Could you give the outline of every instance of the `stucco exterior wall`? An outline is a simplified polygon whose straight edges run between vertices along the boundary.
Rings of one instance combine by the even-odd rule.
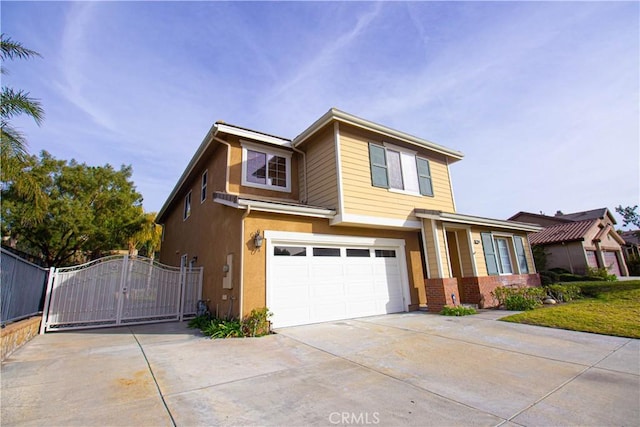
[[[237,311],[239,306],[238,285],[229,290],[222,290],[223,267],[226,263],[227,254],[234,254],[234,259],[238,259],[240,253],[241,211],[227,208],[212,201],[212,193],[216,191],[224,191],[226,156],[226,146],[216,145],[205,162],[196,166],[192,179],[177,196],[173,205],[168,209],[164,223],[164,236],[161,249],[160,262],[168,265],[179,266],[183,255],[187,255],[187,262],[197,257],[194,266],[203,266],[203,299],[208,300],[209,310],[227,313],[230,305]],[[208,173],[207,197],[204,202],[200,202],[201,176],[206,168]],[[184,198],[189,190],[192,190],[191,214],[185,221],[183,218]],[[237,284],[240,280],[240,268],[234,268],[232,272],[232,283]]]

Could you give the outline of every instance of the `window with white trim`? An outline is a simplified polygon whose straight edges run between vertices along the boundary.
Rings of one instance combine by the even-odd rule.
[[[206,200],[207,196],[207,188],[208,174],[208,170],[205,170],[202,175],[201,180],[201,203],[202,203]]]
[[[191,212],[191,191],[189,191],[187,195],[185,197],[184,203],[183,220],[185,220],[190,216]]]
[[[386,188],[392,191],[397,191],[415,195],[433,196],[433,188],[429,160],[418,156],[416,152],[388,144],[380,145],[369,142],[369,150],[371,177],[372,185],[376,187]]]
[[[528,274],[529,270],[525,252],[524,241],[522,237],[518,236],[500,235],[493,235],[491,232],[481,233],[484,254],[488,275]]]
[[[243,142],[242,181],[242,185],[252,187],[285,192],[291,192],[291,152],[274,148],[261,146],[261,145]]]

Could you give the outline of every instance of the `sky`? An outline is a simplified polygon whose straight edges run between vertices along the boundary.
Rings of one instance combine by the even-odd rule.
[[[134,185],[144,198],[144,210],[158,212],[212,124],[217,120],[292,139],[332,107],[463,152],[466,158],[450,166],[458,213],[504,219],[520,211],[553,214],[640,204],[640,2],[18,2],[1,1],[0,22],[4,34],[40,53],[43,57],[4,63],[10,74],[2,76],[2,84],[26,90],[43,104],[46,119],[39,127],[24,116],[13,122],[27,137],[31,154],[46,150],[59,159],[72,159],[92,165],[132,165]]]

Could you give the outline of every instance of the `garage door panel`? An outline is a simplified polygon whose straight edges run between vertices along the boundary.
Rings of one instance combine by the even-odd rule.
[[[323,283],[317,283],[316,286],[310,286],[310,296],[313,298],[340,298],[344,293],[344,287],[342,282],[335,283],[337,282],[328,281]]]
[[[406,282],[401,265],[400,247],[365,247],[323,244],[318,244],[311,241],[306,244],[306,256],[268,256],[270,271],[268,287],[269,307],[274,314],[273,319],[274,327],[279,327],[405,311],[406,307],[403,296],[403,287]],[[276,246],[286,247],[274,238]]]

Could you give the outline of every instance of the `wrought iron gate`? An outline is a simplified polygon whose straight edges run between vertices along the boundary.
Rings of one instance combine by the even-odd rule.
[[[143,257],[130,257],[126,255],[106,257],[78,266],[55,269],[49,280],[45,302],[41,332],[48,331],[117,326],[125,324],[137,324],[176,320],[195,315],[202,291],[202,267],[173,267],[164,265]]]

